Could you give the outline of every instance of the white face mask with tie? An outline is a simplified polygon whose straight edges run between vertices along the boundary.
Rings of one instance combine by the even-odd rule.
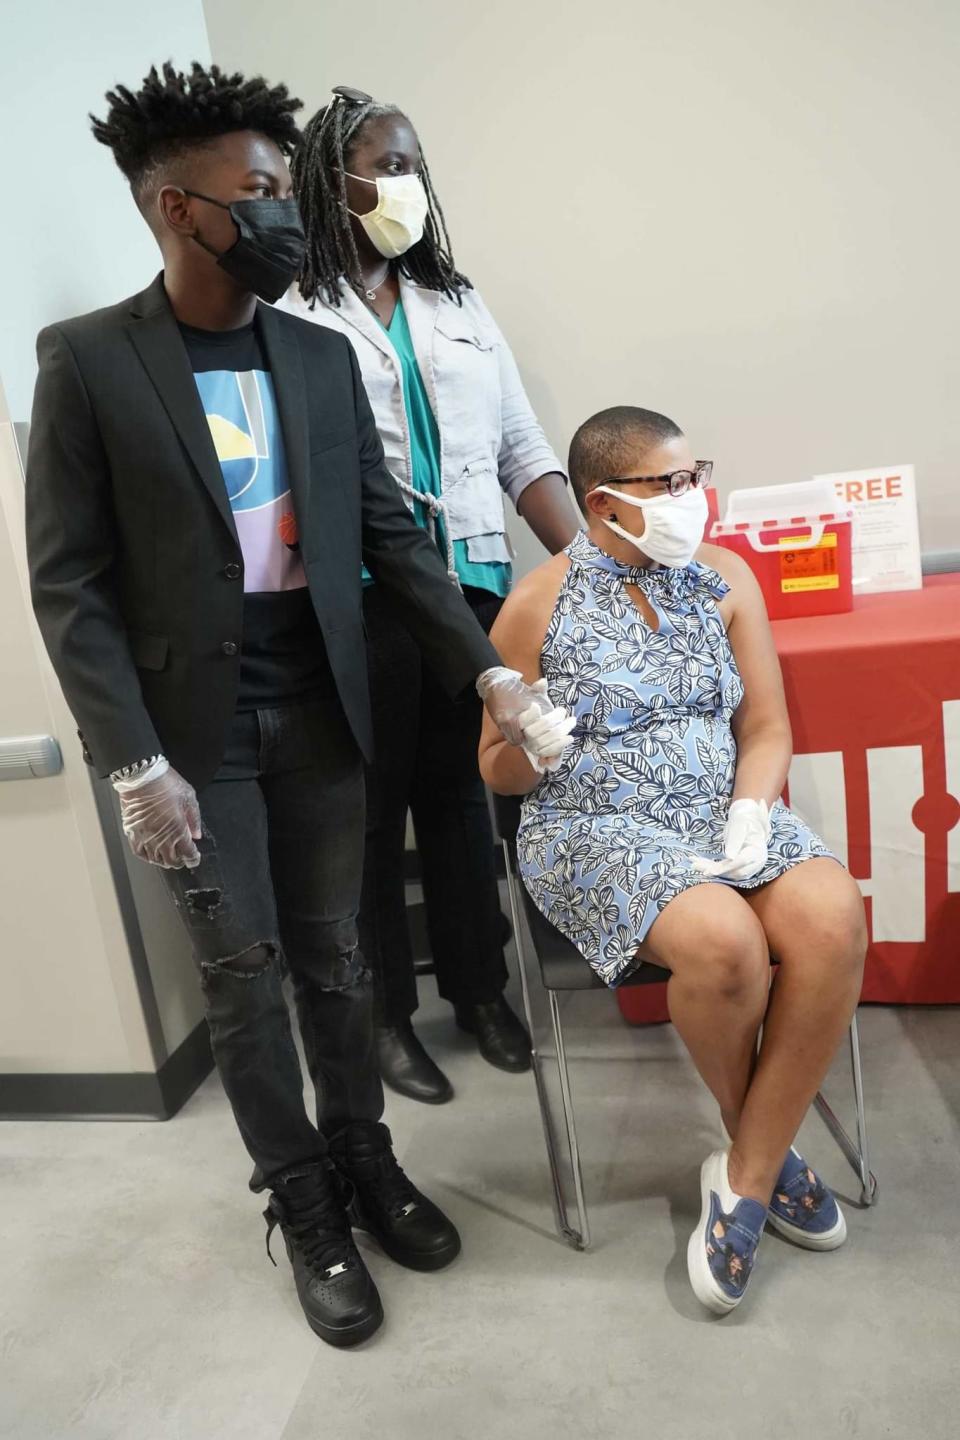
[[[702,487],[691,487],[685,494],[675,497],[668,494],[640,499],[606,486],[597,486],[596,491],[609,495],[617,501],[643,510],[645,527],[642,536],[634,535],[616,522],[604,518],[603,523],[615,533],[632,544],[648,558],[664,566],[682,568],[689,564],[703,539],[708,513],[706,496]]]
[[[374,181],[344,171],[343,173],[363,183],[376,186],[378,194],[377,205],[364,215],[349,211],[358,220],[372,243],[381,255],[389,259],[400,257],[421,239],[428,210],[428,200],[422,181],[416,174],[379,177]]]

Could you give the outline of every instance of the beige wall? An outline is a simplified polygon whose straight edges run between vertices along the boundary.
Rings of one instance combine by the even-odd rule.
[[[336,82],[352,84],[404,105],[419,128],[463,267],[475,278],[513,344],[543,424],[563,454],[576,423],[605,404],[632,402],[666,410],[690,432],[698,454],[716,459],[720,488],[803,479],[815,473],[887,463],[916,463],[925,549],[960,548],[960,379],[957,278],[960,9],[955,0],[731,0],[594,0],[491,0],[472,6],[443,0],[322,0],[204,0],[213,58],[287,81],[313,110]]]
[[[0,733],[9,736],[44,733],[60,738],[66,765],[61,775],[41,780],[6,781],[0,787],[0,865],[3,877],[3,954],[0,1017],[0,1071],[54,1073],[148,1071],[156,1068],[104,853],[89,780],[74,740],[74,728],[46,659],[29,609],[22,539],[23,481],[13,436],[0,387],[0,672],[3,676]]]

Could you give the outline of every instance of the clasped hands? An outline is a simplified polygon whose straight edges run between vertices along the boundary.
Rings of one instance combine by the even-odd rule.
[[[482,673],[477,682],[477,691],[491,716],[508,742],[522,749],[533,768],[541,773],[554,770],[560,765],[563,752],[571,742],[570,735],[577,721],[566,708],[554,706],[549,697],[546,678],[527,685],[519,672],[503,667],[494,667]]]

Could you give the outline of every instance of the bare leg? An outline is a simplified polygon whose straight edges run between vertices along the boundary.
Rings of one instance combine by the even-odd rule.
[[[737,1193],[768,1202],[785,1156],[827,1070],[854,1011],[860,992],[866,945],[866,928],[860,891],[848,873],[833,861],[817,859],[802,864],[754,894],[743,897],[758,919],[780,968],[767,1010],[759,1059],[740,1114],[728,1168],[731,1185]]]
[[[736,1193],[768,1203],[785,1156],[850,1021],[860,991],[866,936],[862,902],[856,882],[832,860],[807,861],[754,894],[742,894],[722,886],[705,884],[676,897],[655,922],[639,954],[672,970],[668,991],[671,1017],[702,1077],[717,1100],[727,1129],[734,1141],[729,1160],[729,1180]],[[777,958],[781,967],[768,1006],[769,954]],[[755,1046],[761,1023],[764,1039],[758,1060]]]
[[[654,924],[640,952],[643,958],[662,964],[673,972],[668,987],[668,1001],[672,1020],[705,1083],[716,1098],[729,1133],[735,1135],[755,1060],[758,1033],[767,1006],[769,983],[769,951],[763,927],[745,900],[734,890],[715,884],[703,884],[673,899]]]

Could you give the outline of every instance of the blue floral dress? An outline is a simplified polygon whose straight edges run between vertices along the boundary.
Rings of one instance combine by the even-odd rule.
[[[743,696],[743,687],[716,603],[730,588],[716,572],[694,561],[686,568],[639,569],[619,563],[580,534],[566,550],[570,563],[542,646],[541,667],[554,703],[568,706],[578,721],[560,769],[548,774],[525,800],[517,844],[522,878],[539,909],[580,951],[607,984],[616,986],[637,965],[636,950],[669,900],[697,884],[722,883],[748,890],[774,880],[799,862],[831,853],[803,822],[778,801],[772,810],[769,861],[755,878],[742,882],[705,876],[693,867],[694,857],[722,858],[722,834],[733,790],[737,752],[730,721]],[[624,588],[628,583],[642,592],[657,615],[658,629],[651,630]]]

